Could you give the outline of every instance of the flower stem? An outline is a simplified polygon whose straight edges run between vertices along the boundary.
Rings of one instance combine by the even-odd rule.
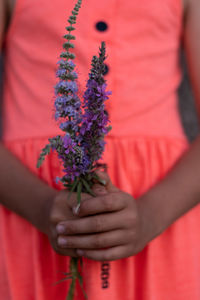
[[[82,258],[76,258],[72,257],[70,260],[70,269],[71,277],[71,282],[70,286],[66,300],[73,300],[75,292],[76,284],[78,281],[80,285],[85,299],[87,299],[87,296],[83,288],[83,281],[81,273],[79,271],[79,263],[81,268],[82,266]]]

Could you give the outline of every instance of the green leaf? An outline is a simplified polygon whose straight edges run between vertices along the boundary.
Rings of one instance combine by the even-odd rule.
[[[72,276],[68,276],[54,283],[54,285],[56,285],[68,280],[72,279]]]
[[[75,54],[68,52],[62,52],[60,56],[62,58],[70,59],[74,59],[75,58]]]
[[[71,31],[75,30],[76,29],[72,26],[68,26],[67,25],[66,30]]]
[[[80,273],[78,271],[77,277],[78,275],[78,280],[83,294],[85,299],[88,299],[87,295],[83,287],[83,279]]]
[[[49,154],[51,150],[51,145],[49,144],[47,144],[42,150],[38,160],[37,163],[37,168],[39,168],[43,162],[45,158],[45,156]]]
[[[68,18],[71,20],[77,21],[76,20],[77,17],[74,15],[73,15]]]
[[[61,271],[61,273],[65,276],[71,276],[71,272],[65,272]]]
[[[77,201],[79,205],[81,202],[81,197],[82,187],[82,183],[83,182],[79,181],[77,189]]]
[[[63,74],[58,77],[64,80],[69,80],[73,81],[78,78],[77,77],[77,76],[70,73],[66,74]],[[64,117],[67,115],[62,116]]]
[[[67,34],[63,36],[65,39],[70,40],[75,40],[76,38],[76,37],[70,34]]]
[[[86,189],[87,193],[93,196],[93,197],[97,196],[95,194],[91,189],[89,185],[86,181],[86,179],[85,181],[82,177],[81,181],[82,179],[83,184]]]
[[[77,276],[79,280],[80,285],[83,286],[83,279],[80,273],[78,272]]]
[[[93,178],[95,179],[101,184],[105,186],[106,185],[106,181],[102,179],[95,173],[94,172]]]
[[[40,156],[37,162],[37,163],[36,167],[39,168],[40,168],[44,160],[44,157],[42,156]]]
[[[69,19],[68,18],[68,22],[72,25],[72,24],[76,24],[76,21]]]
[[[79,179],[77,178],[76,178],[69,193],[67,199],[68,201],[70,199],[71,195],[74,191],[78,183]]]
[[[69,190],[74,186],[72,184],[66,183],[65,184],[65,188],[66,186]]]
[[[72,279],[68,293],[67,298],[67,300],[73,300],[75,289],[75,287],[76,279]]]
[[[69,48],[74,48],[75,47],[74,44],[73,44],[69,42],[65,42],[63,45],[63,49],[64,47],[67,51]]]

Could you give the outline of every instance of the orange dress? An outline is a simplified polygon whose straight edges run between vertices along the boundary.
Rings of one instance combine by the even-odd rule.
[[[81,91],[83,90],[92,57],[97,52],[101,40],[106,40],[108,55],[108,72],[106,77],[110,90],[114,91],[107,104],[113,129],[108,136],[104,160],[108,165],[109,174],[116,185],[123,190],[131,194],[139,201],[141,195],[162,179],[189,147],[181,126],[177,106],[177,96],[176,91],[181,79],[178,54],[182,31],[183,8],[180,0],[100,0],[83,1],[76,28],[76,63],[78,68]],[[5,61],[3,140],[5,146],[33,172],[50,185],[55,187],[54,178],[62,172],[55,155],[49,155],[41,169],[36,170],[36,161],[41,150],[48,138],[60,133],[53,117],[53,104],[56,63],[61,51],[67,18],[73,7],[72,1],[62,0],[17,0],[11,25],[5,41],[6,56]],[[84,281],[89,300],[179,300],[200,300],[200,207],[198,206],[186,214],[172,225],[162,234],[147,245],[143,251],[136,256],[108,263],[102,263],[84,259]],[[0,211],[0,300],[64,300],[67,292],[69,282],[53,285],[63,276],[58,272],[68,270],[69,258],[58,255],[53,251],[46,236],[39,232],[25,220],[1,206]],[[83,300],[81,292],[77,289],[76,300]]]

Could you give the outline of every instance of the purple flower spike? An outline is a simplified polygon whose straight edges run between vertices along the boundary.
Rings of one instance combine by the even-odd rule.
[[[108,133],[109,129],[108,125],[109,121],[108,115],[105,109],[105,102],[108,98],[111,92],[107,91],[107,86],[103,76],[105,69],[105,43],[102,42],[99,54],[99,57],[94,56],[92,60],[92,66],[83,99],[83,105],[80,100],[77,81],[78,77],[73,60],[76,56],[69,50],[74,48],[74,42],[75,38],[72,34],[78,13],[82,1],[78,0],[71,15],[68,20],[69,25],[66,28],[68,32],[63,36],[66,40],[63,45],[64,51],[60,54],[60,58],[56,74],[58,81],[55,87],[55,100],[54,104],[55,114],[55,119],[58,121],[60,129],[63,131],[63,135],[59,135],[49,138],[49,143],[42,150],[37,166],[40,167],[46,155],[56,150],[58,157],[62,162],[64,175],[61,178],[57,177],[56,182],[61,182],[69,191],[77,193],[77,201],[80,205],[82,194],[84,192],[94,195],[91,189],[94,183],[93,179],[99,180],[94,171],[100,166],[97,162],[101,157],[105,146],[104,136]],[[83,290],[81,271],[80,273],[81,266],[79,258],[70,258],[70,269],[66,277],[72,279],[67,299],[72,300],[75,291],[76,281],[79,281]]]
[[[68,133],[63,137],[62,141],[63,139],[63,145],[65,149],[65,153],[68,154],[70,153],[68,152],[72,152],[75,153],[75,151],[74,147],[76,147],[76,143],[72,140],[69,134]]]
[[[78,90],[77,83],[73,81],[72,82],[68,81],[67,81],[61,80],[63,81],[58,82],[55,87],[55,91],[56,95],[65,93],[69,93],[76,94]]]
[[[104,137],[110,129],[109,125],[109,120],[107,112],[105,110],[105,102],[108,98],[111,92],[106,90],[107,86],[103,77],[104,64],[103,62],[105,58],[104,48],[104,44],[102,44],[102,48],[100,48],[100,54],[99,58],[93,57],[92,67],[91,72],[89,75],[89,79],[87,83],[87,88],[84,94],[84,105],[85,111],[83,115],[83,119],[82,124],[80,131],[80,139],[92,165],[96,163],[98,159],[100,159],[104,150],[105,142]]]
[[[78,95],[77,74],[74,70],[75,66],[74,62],[68,58],[68,52],[66,52],[66,59],[59,60],[58,64],[59,66],[56,75],[59,79],[55,87],[56,98],[54,103],[55,113],[55,118],[59,123],[59,127],[64,133],[64,137],[58,136],[50,139],[50,143],[51,149],[56,150],[59,158],[63,161],[64,175],[60,182],[71,182],[78,177],[85,176],[94,170],[97,164],[97,161],[101,158],[105,145],[104,136],[109,132],[109,120],[107,112],[105,110],[105,102],[108,98],[111,92],[107,91],[107,85],[103,77],[104,70],[105,50],[105,45],[103,42],[100,51],[99,58],[93,57],[91,70],[83,97],[83,102],[82,106]],[[66,47],[70,46],[70,43],[66,43]],[[61,55],[64,57],[65,53]]]

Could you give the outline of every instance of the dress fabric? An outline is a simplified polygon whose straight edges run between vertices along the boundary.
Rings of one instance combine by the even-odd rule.
[[[113,129],[106,139],[107,143],[103,161],[108,164],[108,171],[113,182],[122,190],[131,194],[139,202],[140,196],[162,179],[178,161],[189,147],[181,126],[177,108],[177,98],[176,91],[181,78],[178,62],[178,53],[182,30],[182,6],[180,0],[144,0],[140,1],[106,0],[88,0],[82,4],[76,27],[76,61],[78,68],[81,92],[86,79],[91,57],[97,52],[101,39],[107,42],[109,74],[105,76],[113,93],[107,105]],[[36,169],[36,163],[40,152],[49,138],[60,132],[53,118],[53,87],[56,81],[55,76],[56,64],[63,42],[62,37],[66,23],[66,19],[73,7],[74,2],[63,0],[56,1],[38,0],[17,0],[12,22],[5,42],[6,56],[4,90],[3,143],[33,173],[56,189],[55,177],[61,175],[62,168],[55,153],[50,153],[40,169]],[[129,300],[177,300],[200,299],[200,239],[199,235],[200,221],[200,208],[196,207],[186,214],[173,224],[162,234],[151,242],[136,256],[112,262],[103,263],[85,259],[83,273],[85,289],[89,300],[114,300],[118,299]],[[46,236],[38,231],[25,220],[2,206],[0,210],[0,294],[2,300],[64,300],[70,282],[55,284],[68,269],[69,257],[60,256],[53,251]],[[108,29],[104,32],[97,31],[95,24],[100,21],[108,22]],[[74,300],[82,300],[83,296],[78,286]]]

